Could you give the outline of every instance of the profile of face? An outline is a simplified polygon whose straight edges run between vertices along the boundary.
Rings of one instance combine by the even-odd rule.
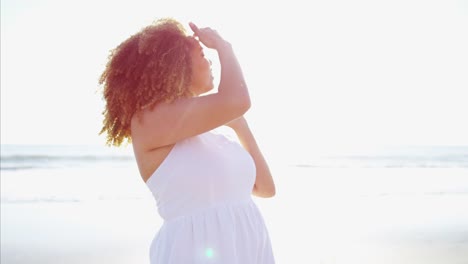
[[[192,65],[192,75],[190,88],[191,92],[198,96],[199,95],[208,92],[214,88],[213,77],[211,66],[211,61],[205,57],[202,46],[200,44],[197,40],[194,40],[195,44],[191,51]]]

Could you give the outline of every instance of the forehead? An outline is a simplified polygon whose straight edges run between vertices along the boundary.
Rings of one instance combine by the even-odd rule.
[[[194,50],[198,51],[203,49],[199,41],[195,38],[190,36],[189,38],[188,36],[189,42],[191,45],[193,50]]]

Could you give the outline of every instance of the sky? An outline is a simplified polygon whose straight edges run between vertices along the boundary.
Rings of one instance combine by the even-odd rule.
[[[98,84],[99,75],[103,70],[110,50],[156,18],[169,16],[181,20],[186,26],[189,21],[214,28],[232,44],[243,69],[252,98],[252,107],[246,116],[259,142],[268,152],[281,151],[294,151],[299,148],[319,149],[348,146],[397,145],[468,145],[468,2],[460,0],[405,0],[385,1],[365,0],[297,1],[206,1],[157,1],[153,0],[115,1],[1,0],[1,144],[104,144],[104,137],[98,135],[102,122],[102,112],[104,105]],[[209,51],[215,73],[220,72],[215,52]]]

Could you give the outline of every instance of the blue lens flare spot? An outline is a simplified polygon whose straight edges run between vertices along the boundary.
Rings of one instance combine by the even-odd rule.
[[[214,252],[212,248],[207,248],[205,251],[205,256],[208,258],[212,258],[214,256]]]

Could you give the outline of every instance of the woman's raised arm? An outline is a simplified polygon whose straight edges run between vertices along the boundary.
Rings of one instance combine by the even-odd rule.
[[[131,129],[133,143],[143,146],[148,150],[176,143],[178,141],[211,130],[243,115],[250,107],[250,98],[243,74],[231,45],[221,37],[216,31],[209,28],[199,28],[191,23],[190,25],[195,35],[204,45],[217,51],[221,67],[221,76],[218,91],[209,95],[180,98],[170,102],[159,102],[155,107],[142,110],[132,118]],[[192,73],[201,75],[201,78],[210,78],[209,82],[213,80],[211,74],[205,76],[203,72],[204,62],[211,64],[204,56],[200,44],[192,52],[192,61],[194,69]],[[195,92],[199,87],[191,87]],[[193,79],[200,76],[192,76]]]

